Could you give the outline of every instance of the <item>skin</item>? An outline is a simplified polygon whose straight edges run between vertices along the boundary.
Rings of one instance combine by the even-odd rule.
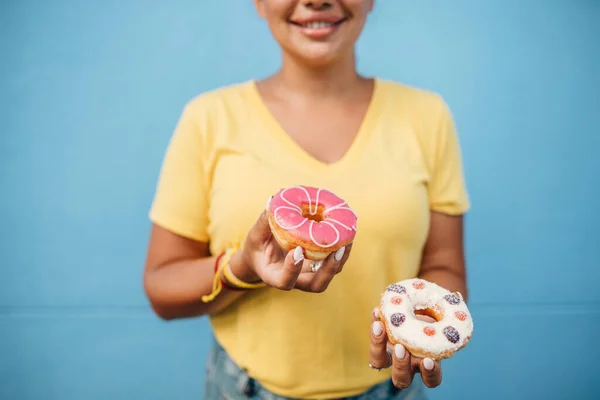
[[[358,130],[372,95],[373,81],[359,75],[355,68],[355,44],[374,5],[374,0],[254,0],[258,14],[265,20],[282,51],[282,68],[273,75],[257,83],[263,100],[288,134],[313,157],[327,164],[338,162],[348,150]],[[156,314],[167,320],[214,314],[238,300],[246,293],[225,289],[211,302],[203,304],[201,297],[212,292],[215,256],[210,254],[208,243],[193,241],[155,225],[151,228],[144,277],[144,288]],[[277,245],[269,229],[266,214],[262,212],[249,232],[242,251],[235,252],[230,262],[233,273],[239,278],[248,282],[261,280],[279,290],[300,290],[317,293],[326,290],[330,282],[342,269],[351,252],[351,246],[346,247],[339,261],[331,254],[317,273],[310,272],[310,261],[294,259],[294,250],[285,252]],[[420,277],[467,296],[465,266],[463,250],[463,217],[431,212],[430,232],[423,253]],[[418,372],[427,387],[437,387],[442,381],[441,363],[411,357],[399,344],[392,353],[403,354],[403,358],[393,357],[392,380],[398,388],[407,388]],[[332,35],[317,39],[307,37],[295,23],[316,16],[325,16],[343,20]],[[386,348],[391,346],[385,334],[375,335],[384,330],[374,313],[368,361],[375,367],[384,367],[389,363]],[[433,369],[424,368],[433,363]]]

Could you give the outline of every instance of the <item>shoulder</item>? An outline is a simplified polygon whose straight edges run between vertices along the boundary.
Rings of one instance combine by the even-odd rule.
[[[254,81],[244,81],[211,89],[198,94],[190,99],[186,102],[184,108],[186,112],[192,115],[200,116],[213,115],[220,110],[224,110],[242,106],[243,101],[247,99]]]
[[[390,115],[394,115],[397,121],[412,131],[421,145],[431,148],[437,146],[440,141],[444,142],[449,135],[455,135],[454,119],[449,106],[443,96],[435,91],[408,85],[404,83],[387,80],[380,80],[387,106],[392,108],[387,110]]]
[[[386,80],[382,80],[381,84],[384,89],[387,106],[387,114],[393,116],[395,122],[404,129],[403,132],[410,132],[415,139],[421,153],[430,169],[434,168],[438,162],[439,157],[443,154],[450,157],[458,157],[459,153],[458,140],[458,135],[451,110],[443,96],[437,92],[408,85],[403,83]]]
[[[400,107],[404,110],[409,111],[408,115],[419,118],[423,116],[430,120],[432,116],[441,116],[448,111],[448,106],[445,100],[441,94],[435,91],[419,87],[414,86],[401,82],[379,78],[378,82],[385,93],[387,102],[395,107]]]
[[[184,140],[197,143],[207,150],[211,148],[217,139],[227,140],[230,131],[244,120],[248,111],[247,103],[252,97],[253,81],[246,81],[216,88],[199,93],[183,104],[175,134]]]

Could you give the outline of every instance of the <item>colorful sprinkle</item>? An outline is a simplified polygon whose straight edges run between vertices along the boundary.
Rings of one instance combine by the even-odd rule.
[[[448,326],[444,328],[443,332],[446,338],[452,343],[456,343],[460,340],[460,336],[457,330],[450,326]]]
[[[420,290],[424,288],[424,282],[420,281],[414,281],[412,285],[415,289],[419,289]]]
[[[402,302],[403,301],[401,297],[397,296],[395,296],[390,299],[391,303],[395,305],[400,305]]]
[[[435,329],[431,327],[427,326],[423,328],[424,333],[428,336],[432,336],[435,335]]]
[[[461,311],[456,311],[455,314],[456,318],[460,320],[461,321],[465,321],[467,318],[467,314],[465,312]]]
[[[404,294],[406,293],[406,289],[404,286],[396,284],[390,284],[385,290],[395,292],[400,294]]]
[[[460,302],[460,298],[456,295],[453,293],[445,296],[444,297],[444,298],[449,304],[454,305],[458,305]]]
[[[393,315],[392,313],[390,320],[392,324],[393,325],[397,327],[404,323],[406,319],[406,317],[404,314],[400,313],[394,313]]]

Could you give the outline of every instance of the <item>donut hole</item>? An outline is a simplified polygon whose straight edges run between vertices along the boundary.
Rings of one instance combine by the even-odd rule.
[[[443,318],[443,312],[439,307],[435,306],[433,307],[419,308],[415,308],[414,311],[415,317],[420,320],[427,322],[440,322]]]
[[[303,217],[316,222],[320,222],[324,220],[323,214],[324,208],[324,207],[320,205],[318,206],[315,214],[312,214],[311,211],[309,204],[302,204],[301,207]]]

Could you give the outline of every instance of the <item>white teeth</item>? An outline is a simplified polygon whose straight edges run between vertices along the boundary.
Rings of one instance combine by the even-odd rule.
[[[315,22],[310,22],[303,25],[305,27],[311,29],[317,29],[329,27],[333,26],[334,24],[333,22],[317,21],[313,21]]]

